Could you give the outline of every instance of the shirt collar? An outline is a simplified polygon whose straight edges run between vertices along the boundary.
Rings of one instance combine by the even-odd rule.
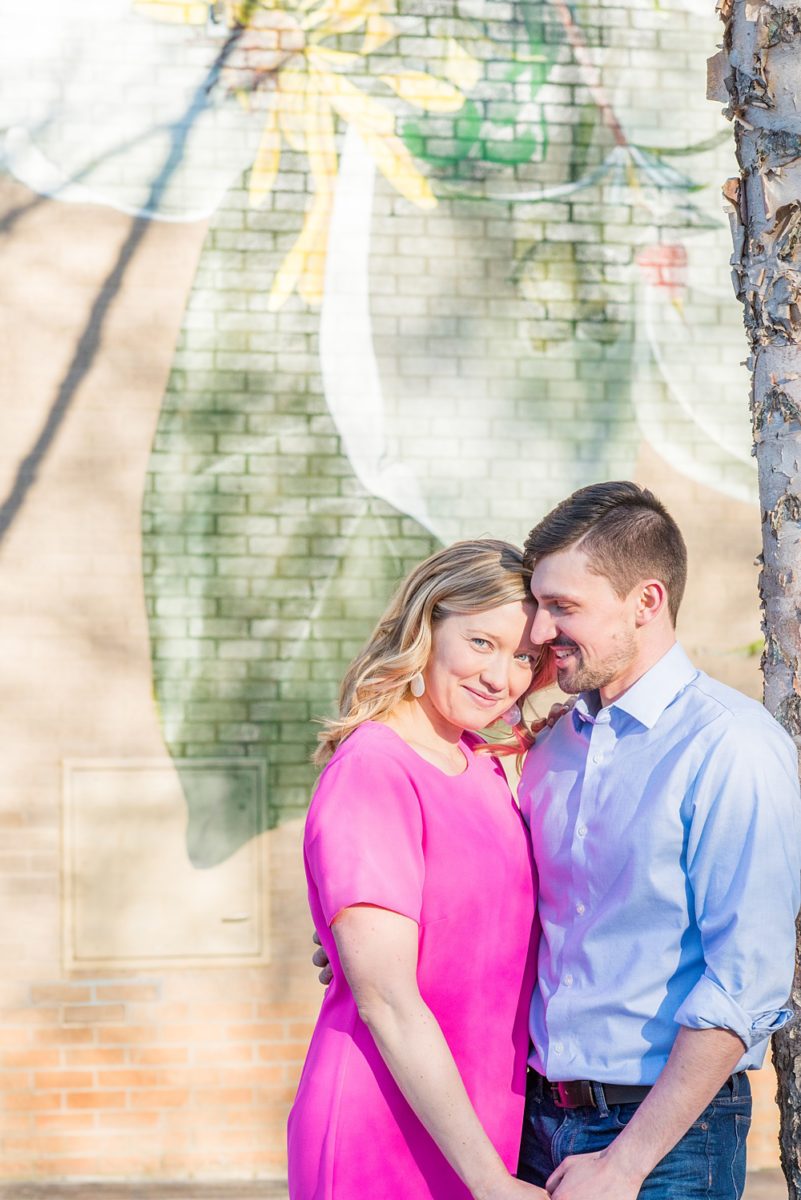
[[[680,645],[676,643],[655,664],[615,701],[605,709],[601,708],[597,691],[580,693],[573,710],[580,719],[593,723],[603,719],[599,714],[607,712],[611,718],[611,709],[617,708],[631,716],[646,728],[650,729],[675,697],[696,676],[697,671]]]

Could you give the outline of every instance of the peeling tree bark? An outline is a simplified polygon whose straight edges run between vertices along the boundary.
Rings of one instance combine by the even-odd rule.
[[[763,561],[760,583],[765,649],[762,662],[765,704],[801,747],[801,5],[784,2],[764,3],[759,0],[719,0],[718,8],[725,30],[722,50],[709,64],[709,97],[727,102],[726,115],[733,121],[740,175],[724,185],[733,234],[732,280],[741,303],[750,347],[749,365],[752,372],[751,409],[762,513]],[[781,1114],[781,1157],[791,1200],[801,1200],[801,1021],[774,1037],[773,1052]],[[800,924],[791,1004],[801,1014],[801,928]]]

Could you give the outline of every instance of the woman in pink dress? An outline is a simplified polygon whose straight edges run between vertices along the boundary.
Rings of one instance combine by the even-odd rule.
[[[505,714],[523,746],[526,734],[517,702],[547,680],[544,658],[528,637],[534,610],[519,550],[489,539],[458,543],[430,557],[409,575],[343,681],[339,719],[327,725],[319,758],[328,759],[309,810],[304,845],[311,911],[334,973],[312,1039],[289,1124],[289,1200],[532,1200],[546,1193],[514,1178],[522,1125],[528,1040],[527,1016],[533,981],[536,936],[533,871],[528,838],[500,765],[471,730],[491,725]]]

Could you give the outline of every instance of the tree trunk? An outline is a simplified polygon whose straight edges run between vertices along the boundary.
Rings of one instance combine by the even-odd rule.
[[[752,372],[751,409],[762,515],[763,561],[760,583],[765,648],[762,661],[765,704],[801,747],[801,8],[787,3],[762,3],[757,0],[719,0],[718,8],[725,27],[723,49],[709,63],[709,97],[727,102],[726,115],[733,120],[740,177],[728,180],[723,190],[728,203],[733,236],[732,277],[736,294],[741,301],[750,349],[748,364]],[[794,1025],[774,1037],[773,1051],[781,1116],[781,1159],[792,1200],[801,1200],[801,1027]],[[801,950],[797,947],[792,1006],[801,1013]]]

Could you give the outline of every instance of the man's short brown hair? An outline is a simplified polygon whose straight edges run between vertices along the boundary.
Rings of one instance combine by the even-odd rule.
[[[545,556],[578,545],[587,555],[591,570],[607,578],[618,595],[624,597],[641,579],[652,578],[662,581],[667,589],[669,611],[674,626],[686,583],[687,555],[685,543],[677,524],[653,493],[630,481],[610,481],[591,485],[578,490],[548,513],[530,533],[524,546],[524,564],[531,569]]]

